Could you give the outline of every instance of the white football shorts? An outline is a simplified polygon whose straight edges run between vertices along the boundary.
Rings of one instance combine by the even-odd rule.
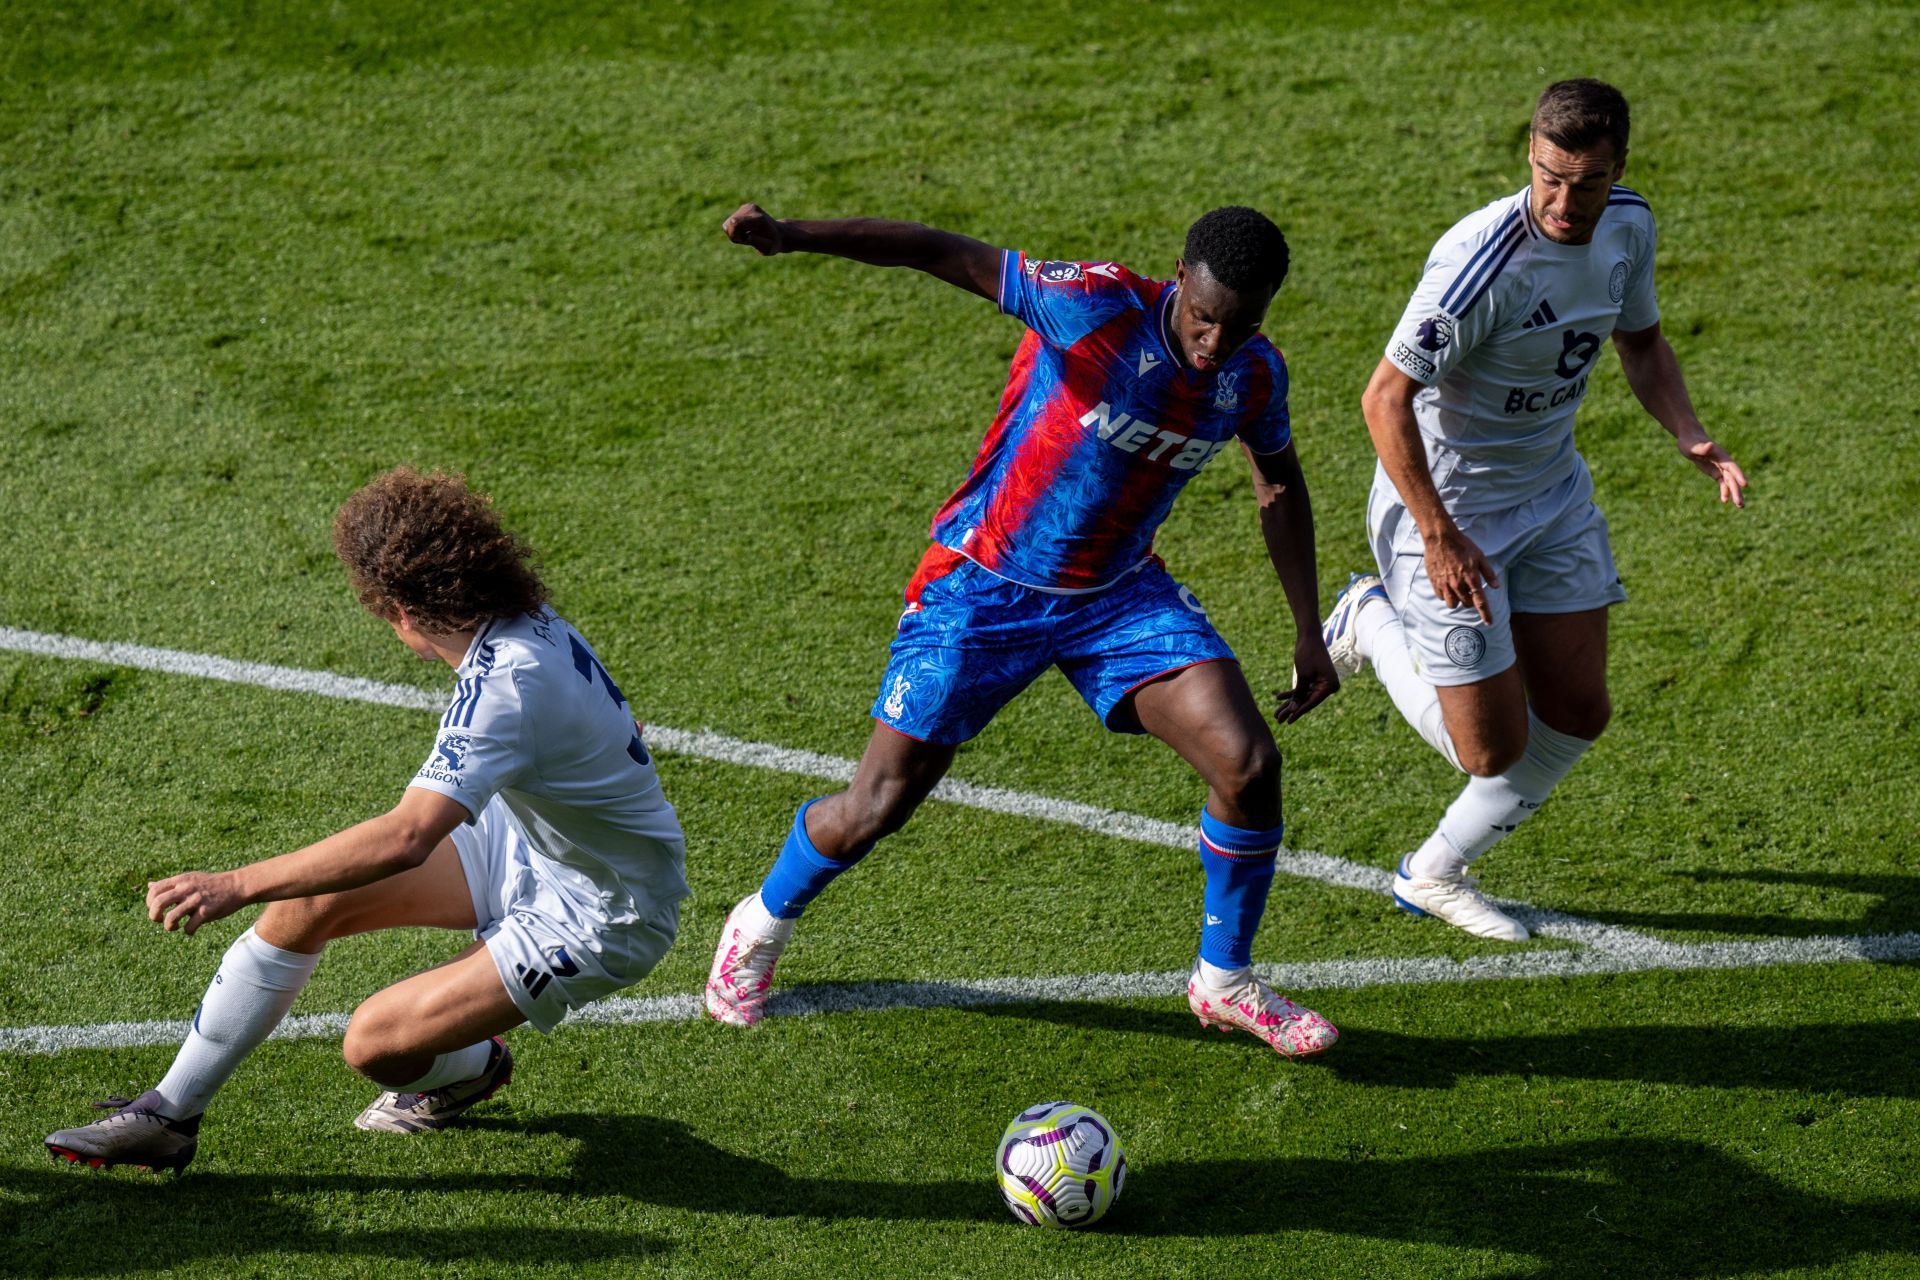
[[[528,1021],[543,1034],[551,1031],[569,1011],[637,982],[654,968],[676,937],[679,906],[676,902],[646,921],[611,923],[597,890],[584,875],[533,850],[497,796],[488,803],[475,823],[457,826],[452,834],[472,898],[477,924],[474,936],[485,943],[508,993]]]
[[[1583,459],[1572,475],[1560,484],[1515,507],[1497,511],[1455,515],[1456,523],[1490,561],[1502,585],[1485,592],[1492,621],[1484,624],[1471,604],[1449,609],[1434,592],[1425,570],[1423,538],[1390,482],[1378,469],[1368,504],[1369,537],[1382,581],[1407,635],[1416,671],[1433,686],[1465,686],[1501,673],[1516,661],[1510,622],[1513,613],[1570,613],[1611,606],[1628,598],[1611,553],[1607,521],[1592,500],[1593,484]]]

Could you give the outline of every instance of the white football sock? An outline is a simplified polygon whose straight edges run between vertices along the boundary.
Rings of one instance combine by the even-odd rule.
[[[199,1114],[244,1058],[266,1038],[282,1020],[316,967],[320,955],[287,951],[265,942],[250,927],[228,949],[194,1017],[193,1027],[167,1074],[156,1087],[172,1119],[186,1119]]]
[[[1356,648],[1363,658],[1371,660],[1378,629],[1387,622],[1398,622],[1397,614],[1389,602],[1376,596],[1367,596],[1357,605],[1352,624]]]
[[[492,1053],[492,1040],[488,1039],[460,1049],[437,1055],[426,1073],[418,1079],[404,1085],[392,1086],[397,1092],[418,1093],[475,1079],[485,1071]]]
[[[1456,768],[1460,768],[1456,750],[1447,729],[1436,688],[1416,672],[1405,631],[1393,609],[1377,603],[1356,615],[1356,644],[1368,660],[1399,711],[1418,733]]]
[[[1427,841],[1407,861],[1408,874],[1420,878],[1438,878],[1457,874],[1536,811],[1593,742],[1557,732],[1528,710],[1528,742],[1520,759],[1500,776],[1471,777]]]
[[[777,919],[767,908],[757,890],[742,902],[735,920],[736,926],[749,936],[765,936],[772,933],[779,924],[792,922]]]
[[[1202,958],[1197,961],[1200,980],[1207,986],[1217,991],[1231,990],[1243,984],[1251,975],[1250,967],[1243,967],[1236,969],[1225,969],[1211,963]]]

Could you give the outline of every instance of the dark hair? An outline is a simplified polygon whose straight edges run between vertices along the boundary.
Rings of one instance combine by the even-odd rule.
[[[1257,210],[1242,205],[1216,208],[1193,223],[1187,235],[1183,257],[1189,271],[1204,265],[1219,283],[1237,292],[1278,291],[1289,270],[1289,250],[1284,235],[1273,222]]]
[[[1627,154],[1629,132],[1629,107],[1620,90],[1600,80],[1581,78],[1556,82],[1546,89],[1537,102],[1530,124],[1531,135],[1544,138],[1567,152],[1585,151],[1603,140],[1612,142],[1616,159]]]
[[[470,489],[462,476],[435,472],[423,474],[403,465],[378,476],[349,497],[335,516],[332,541],[362,605],[388,620],[402,608],[421,631],[444,634],[458,633],[493,619],[538,611],[547,601],[547,592],[531,564],[532,550],[502,526],[489,498]]]

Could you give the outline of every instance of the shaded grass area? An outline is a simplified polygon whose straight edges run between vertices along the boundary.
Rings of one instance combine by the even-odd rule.
[[[324,1044],[269,1045],[210,1112],[194,1171],[173,1183],[126,1170],[97,1175],[39,1162],[33,1144],[84,1097],[154,1073],[166,1060],[157,1050],[0,1061],[12,1105],[0,1125],[0,1209],[11,1273],[95,1275],[299,1268],[305,1275],[469,1269],[492,1274],[683,1272],[1200,1275],[1308,1268],[1325,1275],[1453,1276],[1907,1274],[1920,1266],[1920,1188],[1909,1143],[1920,1082],[1904,1049],[1920,1026],[1910,970],[1849,966],[1346,993],[1348,1037],[1322,1065],[1283,1064],[1251,1040],[1201,1036],[1170,1001],[800,1019],[738,1034],[711,1025],[566,1030],[547,1040],[520,1033],[516,1083],[459,1130],[420,1140],[357,1133],[346,1124],[366,1093]],[[1126,1141],[1133,1174],[1107,1225],[1089,1236],[1053,1235],[1017,1226],[998,1202],[988,1172],[1003,1119],[1038,1098],[1062,1094],[1101,1108]]]

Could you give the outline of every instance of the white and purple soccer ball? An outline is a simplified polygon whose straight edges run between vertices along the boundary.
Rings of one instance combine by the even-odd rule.
[[[1028,1224],[1077,1230],[1094,1224],[1104,1215],[1121,1192],[1127,1170],[1121,1142],[1110,1124],[1092,1109],[1059,1100],[1034,1106],[1014,1118],[1001,1138],[996,1159],[996,1174],[1002,1194],[1015,1217]]]

